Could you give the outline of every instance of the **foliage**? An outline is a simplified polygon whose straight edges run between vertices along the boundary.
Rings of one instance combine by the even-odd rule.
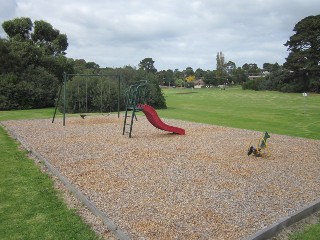
[[[188,77],[194,75],[194,71],[193,71],[192,67],[187,67],[184,71],[185,78],[186,77]]]
[[[67,104],[66,109],[69,113],[112,112],[117,111],[118,105],[118,93],[120,93],[119,97],[120,99],[120,110],[125,110],[125,91],[130,85],[142,80],[148,80],[147,103],[156,108],[166,108],[166,104],[165,99],[159,86],[157,77],[154,73],[128,66],[121,68],[98,68],[100,66],[91,62],[89,63],[82,59],[80,60],[75,60],[74,63],[76,73],[87,74],[97,74],[102,76],[75,76],[68,80],[67,87]],[[63,103],[61,99],[58,110],[63,111]],[[119,90],[118,81],[120,76],[120,88]]]
[[[204,78],[204,77],[206,73],[207,72],[199,68],[194,72],[195,77],[197,80],[200,79]]]
[[[156,73],[157,71],[157,70],[154,66],[154,62],[152,58],[146,58],[142,60],[141,60],[139,64],[139,69],[143,70],[149,73]]]
[[[183,87],[184,85],[184,80],[182,79],[176,79],[175,82],[175,86],[179,87]]]
[[[48,23],[44,21],[35,21],[34,26],[30,18],[23,17],[3,22],[2,26],[8,36],[8,39],[0,39],[0,64],[0,110],[37,108],[53,106],[56,93],[63,76],[63,71],[73,71],[72,64],[64,55],[68,45],[67,36],[55,29]]]
[[[155,108],[166,108],[166,101],[162,92],[162,91],[159,86],[159,81],[157,75],[152,72],[143,70],[141,69],[136,70],[136,69],[130,66],[126,66],[126,67],[113,70],[114,71],[121,75],[121,80],[124,85],[125,88],[132,84],[137,82],[141,80],[147,80],[148,82],[148,88],[149,90],[147,96],[147,103]]]
[[[74,76],[71,80],[67,82],[66,90],[67,101],[66,109],[68,113],[80,113],[99,112],[104,113],[108,112],[117,111],[118,93],[118,77],[103,77],[105,76],[98,77],[94,76],[92,77],[78,76]],[[59,109],[62,113],[63,105],[62,100],[59,105]],[[121,102],[124,102],[123,96],[122,94]]]
[[[159,84],[159,85],[170,86],[174,85],[174,72],[170,69],[166,70],[163,70],[156,73],[158,74],[156,74],[158,78]]]
[[[194,81],[195,80],[195,76],[193,75],[188,75],[190,76],[186,77],[186,81],[189,83]]]
[[[288,48],[289,54],[284,65],[286,69],[293,71],[292,82],[293,85],[299,85],[299,91],[305,91],[312,90],[310,91],[320,92],[319,86],[320,84],[320,14],[315,16],[310,16],[303,19],[296,24],[293,30],[295,34],[291,36],[289,40],[284,44]]]
[[[211,86],[213,86],[218,85],[218,81],[216,77],[216,71],[207,71],[204,77],[204,81],[206,85]]]
[[[222,52],[218,52],[216,58],[216,74],[217,78],[225,78],[227,74],[226,72],[225,59],[224,54]]]
[[[257,65],[258,64],[252,63],[249,64],[245,63],[242,67],[242,71],[243,69],[247,75],[251,76],[260,75],[261,73],[261,71]]]
[[[20,38],[22,40],[28,40],[30,37],[30,32],[32,29],[33,25],[31,19],[26,17],[20,17],[22,18],[17,18],[9,21],[5,21],[2,25],[2,26],[4,30],[8,35],[10,39],[16,38]]]

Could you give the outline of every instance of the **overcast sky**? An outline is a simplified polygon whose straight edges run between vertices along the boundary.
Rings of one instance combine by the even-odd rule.
[[[103,67],[122,67],[128,65],[137,66],[142,59],[149,57],[155,61],[154,66],[159,70],[176,69],[183,70],[187,67],[191,67],[195,70],[199,68],[206,70],[216,69],[216,58],[217,52],[223,51],[226,61],[233,61],[236,65],[241,67],[244,63],[256,63],[261,69],[264,62],[283,64],[288,54],[287,49],[283,44],[294,34],[293,29],[295,24],[307,16],[320,14],[320,0],[172,0],[57,0],[53,1],[33,0],[0,0],[0,22],[18,17],[30,17],[32,21],[41,20],[49,22],[54,28],[67,35],[69,46],[67,50],[67,57],[92,61]],[[0,37],[6,37],[2,27],[0,27]]]

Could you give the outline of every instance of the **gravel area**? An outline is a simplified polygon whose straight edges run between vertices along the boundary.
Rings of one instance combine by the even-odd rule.
[[[320,141],[286,136],[270,133],[271,137],[268,141],[269,156],[262,158],[247,155],[247,150],[251,141],[262,137],[262,132],[251,131],[168,119],[163,120],[168,124],[186,129],[186,135],[175,135],[156,129],[142,116],[138,116],[139,120],[134,123],[132,138],[122,134],[123,119],[112,116],[89,116],[84,119],[77,117],[68,118],[63,128],[61,118],[56,119],[55,123],[51,123],[51,119],[14,121],[6,121],[1,123],[20,138],[31,148],[47,159],[54,167],[83,193],[123,231],[132,239],[243,239],[320,198]]]

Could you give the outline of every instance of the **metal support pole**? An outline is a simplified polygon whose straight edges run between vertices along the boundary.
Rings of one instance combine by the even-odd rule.
[[[66,89],[67,75],[65,71],[64,74],[64,96],[63,111],[63,126],[65,126],[66,110]]]
[[[118,75],[118,118],[120,118],[120,75]]]
[[[54,123],[55,118],[58,106],[60,100],[62,87],[62,83],[61,83],[58,94],[58,97],[56,102],[54,114],[52,119],[52,123]]]

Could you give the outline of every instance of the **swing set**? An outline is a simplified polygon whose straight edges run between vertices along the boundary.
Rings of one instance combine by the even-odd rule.
[[[97,104],[100,102],[100,111],[103,115],[103,110],[106,110],[108,107],[110,112],[106,113],[107,116],[111,114],[111,100],[112,102],[111,93],[110,79],[108,79],[108,85],[105,91],[105,85],[104,78],[108,77],[108,78],[112,77],[117,80],[117,103],[118,119],[120,116],[120,82],[121,78],[120,75],[104,74],[70,74],[64,73],[63,82],[60,86],[56,103],[54,114],[52,119],[52,123],[54,123],[55,118],[57,111],[58,106],[62,95],[63,97],[62,101],[63,123],[64,127],[66,123],[66,117],[68,100],[67,100],[70,94],[67,90],[68,81],[71,82],[71,77],[85,77],[85,85],[83,82],[77,81],[75,89],[77,90],[73,97],[74,101],[72,108],[77,110],[80,114],[80,117],[84,119],[88,114],[90,106],[87,104],[94,102]],[[96,97],[92,96],[92,89],[90,84],[88,84],[88,77],[100,77],[100,96]],[[104,97],[106,94],[108,98],[107,100],[108,104],[104,109],[102,104],[106,102]]]

